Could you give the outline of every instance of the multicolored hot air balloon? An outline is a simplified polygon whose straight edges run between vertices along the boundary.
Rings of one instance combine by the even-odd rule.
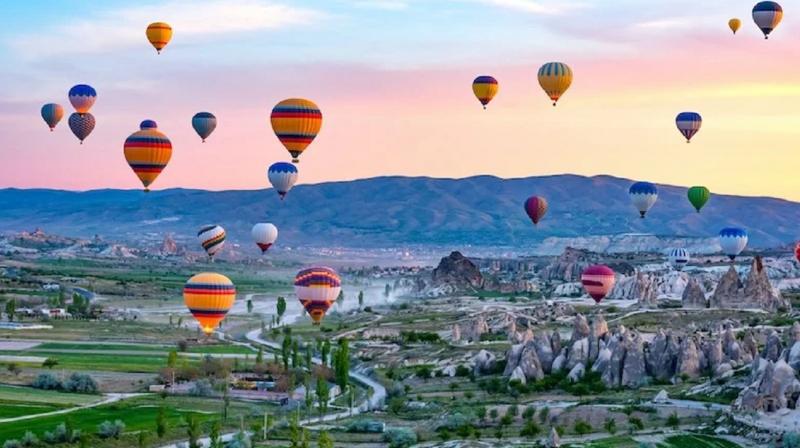
[[[486,110],[486,105],[490,102],[499,90],[499,86],[497,80],[491,76],[486,75],[482,76],[479,76],[473,81],[472,88],[474,94],[483,106]]]
[[[41,111],[41,115],[43,119],[47,124],[52,132],[56,126],[60,121],[63,117],[64,111],[62,106],[58,104],[54,103],[49,103],[42,106]]]
[[[311,318],[315,325],[319,325],[330,307],[336,300],[341,289],[341,280],[338,274],[332,268],[324,267],[314,267],[302,270],[296,275],[294,286],[296,294],[300,302]]]
[[[271,165],[268,169],[268,180],[276,191],[281,199],[282,200],[297,181],[299,173],[295,165],[284,162],[278,162]]]
[[[270,119],[273,130],[280,141],[292,156],[292,163],[298,163],[300,154],[310,145],[322,127],[322,114],[316,104],[309,100],[296,98],[282,100],[272,110]]]
[[[731,18],[728,22],[729,27],[733,33],[735,35],[741,25],[741,20],[737,18]]]
[[[702,124],[702,117],[697,112],[680,112],[676,118],[676,125],[679,131],[686,139],[687,143],[690,143],[691,139],[699,130]]]
[[[773,1],[762,1],[755,5],[752,11],[752,16],[755,23],[760,29],[763,32],[765,39],[768,39],[769,34],[778,26],[782,19],[783,13],[782,7],[777,3]]]
[[[687,265],[690,260],[690,254],[686,249],[682,248],[673,248],[668,251],[667,257],[670,264],[675,270],[680,271]]]
[[[538,72],[538,81],[541,87],[553,102],[555,107],[557,102],[570,86],[573,78],[573,72],[569,66],[560,62],[550,62],[543,65]]]
[[[151,45],[156,49],[158,54],[170,42],[173,32],[171,27],[169,24],[162,22],[156,22],[149,24],[146,30],[146,36]]]
[[[658,197],[658,190],[656,186],[649,182],[635,182],[629,189],[629,195],[633,204],[639,212],[641,219],[645,217],[646,213],[655,203]]]
[[[72,105],[78,114],[84,114],[89,112],[96,100],[97,94],[94,88],[88,85],[80,84],[72,87],[68,93],[69,100]]]
[[[687,194],[688,198],[690,202],[699,213],[702,207],[707,203],[710,198],[711,194],[708,188],[701,186],[693,186],[688,189]]]
[[[167,165],[172,155],[172,145],[167,136],[158,130],[156,122],[152,120],[143,120],[140,125],[140,130],[130,135],[124,143],[124,154],[128,163],[143,184],[145,193],[149,191],[149,186],[159,175]]]
[[[584,270],[581,276],[581,281],[586,291],[594,300],[598,304],[602,301],[613,288],[615,281],[615,273],[610,267],[603,265],[593,265]]]
[[[548,209],[548,204],[544,197],[537,196],[532,196],[526,200],[524,206],[526,212],[528,216],[534,224],[534,225],[538,225],[538,223],[543,217],[546,213]]]
[[[199,112],[192,117],[192,125],[197,134],[202,138],[202,143],[214,131],[217,125],[217,120],[215,116],[208,112]]]
[[[745,229],[737,228],[723,228],[719,234],[719,243],[722,250],[732,261],[743,251],[747,244],[748,240],[748,234]]]
[[[228,277],[217,273],[206,272],[195,275],[188,280],[183,289],[184,303],[198,322],[202,331],[207,335],[213,332],[224,318],[233,305],[236,295],[235,286]]]
[[[80,145],[90,135],[94,128],[96,123],[94,116],[88,112],[81,114],[76,112],[71,114],[68,120],[69,126],[75,136],[80,140]]]
[[[226,238],[226,232],[220,225],[208,225],[202,227],[197,234],[197,238],[201,245],[208,255],[209,259],[213,261],[213,257],[224,247],[224,242]]]
[[[274,243],[278,236],[278,230],[276,226],[270,223],[256,223],[251,230],[251,234],[255,242],[261,250],[263,255]]]

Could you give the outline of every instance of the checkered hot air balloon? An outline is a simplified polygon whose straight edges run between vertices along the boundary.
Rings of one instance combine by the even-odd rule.
[[[91,133],[95,127],[96,123],[94,116],[88,112],[81,114],[76,112],[71,114],[68,121],[69,126],[74,135],[78,138],[81,144]]]
[[[172,156],[172,144],[168,137],[157,129],[157,123],[152,120],[143,120],[140,125],[140,130],[130,135],[124,143],[124,155],[128,164],[143,184],[145,193],[149,191],[149,187],[156,179],[167,165]]]
[[[217,273],[206,272],[195,275],[188,280],[183,289],[184,303],[198,322],[202,331],[207,335],[213,332],[224,318],[235,302],[236,292],[235,286],[228,277]]]
[[[298,299],[311,318],[315,325],[319,325],[330,307],[336,300],[341,290],[341,281],[339,276],[333,268],[325,267],[314,267],[302,270],[296,275],[294,286],[296,295]]]
[[[610,267],[603,265],[593,265],[584,270],[581,276],[581,281],[587,293],[593,298],[596,303],[600,303],[613,288],[615,281],[615,273]]]

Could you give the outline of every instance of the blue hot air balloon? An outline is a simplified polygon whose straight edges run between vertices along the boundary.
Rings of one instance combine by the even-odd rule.
[[[69,100],[77,113],[82,115],[89,112],[96,100],[97,94],[94,88],[88,85],[80,84],[72,87],[68,93]]]
[[[680,112],[676,118],[676,126],[681,133],[686,139],[687,143],[689,143],[691,139],[699,130],[702,124],[702,119],[701,115],[695,112]]]
[[[636,182],[629,187],[629,195],[632,202],[639,212],[641,218],[644,218],[646,213],[655,203],[658,197],[658,190],[656,186],[649,182]]]
[[[294,164],[285,162],[277,162],[270,166],[268,170],[268,178],[273,187],[279,195],[282,200],[297,181],[298,177],[298,170]]]
[[[719,234],[719,243],[723,253],[727,255],[732,261],[743,251],[747,244],[748,240],[748,233],[745,229],[731,227],[722,229]]]
[[[752,18],[767,40],[769,35],[778,25],[782,21],[783,12],[782,7],[777,3],[773,1],[762,1],[755,5],[752,11]]]
[[[205,142],[205,140],[215,129],[217,125],[217,120],[215,116],[208,112],[199,112],[192,117],[192,125],[197,134],[201,137],[202,141]]]

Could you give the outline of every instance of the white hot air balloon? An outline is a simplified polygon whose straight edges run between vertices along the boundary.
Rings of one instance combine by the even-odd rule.
[[[669,250],[667,255],[669,263],[675,270],[680,271],[687,265],[690,260],[690,254],[686,249],[682,248],[674,248]]]
[[[656,186],[649,182],[635,182],[629,189],[629,195],[633,204],[639,212],[641,218],[644,218],[646,213],[655,203],[658,197],[658,190]]]
[[[271,165],[268,170],[268,177],[269,181],[282,200],[297,181],[298,177],[298,171],[295,165],[291,163],[282,162],[278,162]]]
[[[261,250],[263,254],[274,244],[278,236],[278,230],[276,226],[270,223],[258,223],[253,226],[251,233],[255,242]]]
[[[732,261],[742,252],[747,245],[748,241],[748,235],[745,229],[738,228],[723,228],[719,234],[719,243],[722,250]]]

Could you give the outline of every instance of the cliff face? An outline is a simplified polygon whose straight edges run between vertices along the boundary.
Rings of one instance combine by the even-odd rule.
[[[452,292],[469,291],[482,288],[484,283],[484,279],[478,268],[472,261],[465,257],[458,251],[455,251],[446,257],[442,258],[438,266],[433,270],[431,278],[431,288],[445,288]]]
[[[766,269],[760,256],[755,256],[751,268],[743,285],[737,271],[732,266],[720,280],[710,300],[711,307],[732,308],[760,308],[772,312],[790,309],[790,301],[782,297],[780,292],[773,287],[768,277]]]

